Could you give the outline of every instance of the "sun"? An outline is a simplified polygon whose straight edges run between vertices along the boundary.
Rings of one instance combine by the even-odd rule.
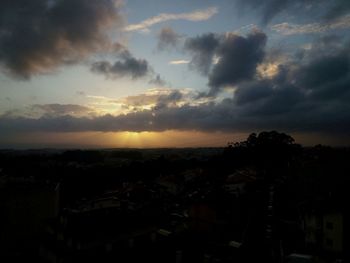
[[[141,137],[139,132],[131,132],[127,131],[125,132],[121,132],[118,137],[119,141],[120,144],[125,146],[128,147],[142,147],[142,141],[140,137]]]
[[[156,134],[158,133],[145,131],[139,132],[130,131],[126,131],[124,132],[119,132],[115,138],[116,141],[118,141],[118,145],[120,145],[124,147],[130,147],[141,148],[150,147],[157,143],[157,139],[160,136]]]

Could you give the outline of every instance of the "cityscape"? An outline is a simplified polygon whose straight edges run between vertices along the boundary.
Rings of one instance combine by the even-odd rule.
[[[36,262],[251,262],[257,261],[280,262],[347,262],[349,254],[347,201],[348,196],[350,148],[333,148],[319,145],[307,148],[299,146],[289,135],[273,131],[252,134],[244,141],[217,148],[151,149],[61,150],[1,150],[1,230],[2,256],[6,262],[19,262],[29,259]]]

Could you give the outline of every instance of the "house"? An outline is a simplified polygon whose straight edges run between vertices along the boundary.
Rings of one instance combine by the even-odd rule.
[[[302,220],[302,225],[305,235],[305,247],[311,252],[319,254],[324,254],[336,258],[342,258],[347,253],[349,244],[347,238],[346,232],[348,220],[348,215],[342,206],[340,206],[333,200],[312,200],[312,201],[304,203],[300,208]]]

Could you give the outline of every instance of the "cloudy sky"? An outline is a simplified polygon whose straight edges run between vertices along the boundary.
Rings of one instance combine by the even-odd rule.
[[[292,134],[300,144],[312,145],[317,143],[339,145],[350,144],[350,1],[342,0],[162,0],[0,0],[0,148],[19,147],[168,147],[225,146],[227,142],[243,140],[248,133],[266,130],[276,130]]]

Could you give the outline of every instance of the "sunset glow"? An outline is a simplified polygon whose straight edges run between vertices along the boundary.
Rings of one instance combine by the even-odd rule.
[[[342,0],[294,1],[221,0],[217,1],[175,1],[152,0],[140,9],[140,1],[124,0],[73,0],[69,1],[43,0],[24,5],[18,0],[2,3],[0,14],[3,20],[0,26],[0,148],[22,145],[35,148],[50,145],[54,147],[177,147],[222,146],[244,134],[266,130],[276,130],[291,133],[301,138],[301,144],[311,144],[315,139],[336,142],[338,137],[349,142],[350,112],[349,105],[350,63],[349,40],[350,20],[349,5]],[[62,10],[72,10],[69,14]]]

